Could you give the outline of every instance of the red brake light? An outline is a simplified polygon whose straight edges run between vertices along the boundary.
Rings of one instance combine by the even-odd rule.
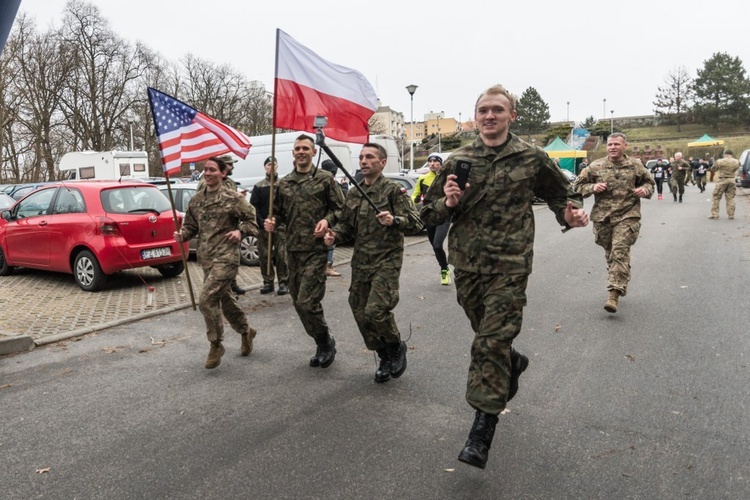
[[[111,218],[107,217],[99,217],[99,231],[101,235],[108,236],[119,236],[120,234],[119,224]]]

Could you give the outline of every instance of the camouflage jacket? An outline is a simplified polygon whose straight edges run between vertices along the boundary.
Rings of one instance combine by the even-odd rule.
[[[394,215],[400,224],[386,227],[380,223],[373,208],[357,189],[351,189],[346,198],[341,218],[333,229],[336,234],[336,243],[346,243],[354,241],[352,264],[353,270],[389,267],[400,269],[402,265],[404,244],[404,234],[415,234],[424,228],[414,204],[408,194],[403,193],[400,184],[380,176],[370,187],[363,182],[360,186],[381,211],[387,211]]]
[[[576,180],[574,188],[586,198],[594,194],[595,202],[590,215],[591,220],[595,222],[610,222],[615,223],[628,218],[640,219],[640,197],[632,193],[636,187],[642,187],[646,189],[648,199],[652,196],[655,186],[655,181],[639,159],[625,156],[621,162],[614,163],[607,157],[594,161],[590,166],[583,170]],[[607,183],[607,189],[601,193],[593,193],[594,185],[601,182]]]
[[[459,270],[482,273],[530,273],[532,269],[534,235],[535,229],[532,202],[535,196],[544,199],[560,224],[567,227],[564,216],[569,199],[578,208],[582,208],[582,197],[571,190],[570,182],[544,151],[523,141],[513,134],[509,134],[510,139],[500,153],[485,145],[480,138],[452,153],[441,169],[425,197],[421,217],[425,224],[436,225],[451,219],[453,224],[449,233],[449,261]],[[455,208],[446,207],[443,189],[447,175],[452,174],[455,162],[461,158],[472,162],[468,188]]]
[[[718,173],[718,180],[734,179],[740,166],[740,164],[738,160],[734,158],[725,157],[727,158],[722,158],[715,162],[715,163],[711,170]]]
[[[671,176],[678,180],[680,179],[684,179],[688,173],[692,171],[690,163],[684,160],[676,160],[669,164],[673,172]],[[679,166],[683,167],[683,171],[678,169]]]
[[[313,234],[316,224],[321,220],[326,219],[331,229],[337,221],[344,204],[344,198],[340,188],[330,173],[320,169],[315,168],[305,174],[299,173],[296,169],[281,179],[274,197],[274,215],[278,224],[286,224],[286,245],[287,251],[328,251],[322,238],[315,238]]]
[[[258,228],[255,219],[255,211],[243,195],[223,188],[211,193],[204,189],[196,192],[189,204],[181,232],[185,241],[198,235],[198,258],[202,265],[216,263],[240,265],[240,253],[239,244],[231,241],[225,236],[227,232],[240,228],[245,233],[257,235]]]

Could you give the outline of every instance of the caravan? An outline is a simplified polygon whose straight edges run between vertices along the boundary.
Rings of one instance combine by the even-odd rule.
[[[233,177],[237,180],[244,178],[253,178],[262,177],[266,174],[263,165],[265,159],[272,155],[272,135],[249,137],[252,145],[246,158],[238,160],[234,165]],[[313,134],[305,132],[276,133],[275,156],[278,162],[278,172],[281,177],[293,171],[293,148],[295,139],[302,133],[315,139]],[[358,167],[358,158],[362,145],[357,143],[349,143],[326,138],[326,144],[341,163],[343,167],[353,175]],[[380,135],[370,135],[370,141],[380,144],[385,148],[388,154],[388,161],[385,172],[399,172],[401,168],[401,162],[396,141],[393,137]],[[322,152],[321,162],[330,157],[317,146],[318,152]],[[317,154],[313,164],[318,165]],[[343,177],[343,172],[337,175]]]
[[[86,180],[117,180],[121,178],[138,179],[145,179],[149,177],[148,159],[146,151],[108,151],[104,152],[90,151],[83,152],[71,152],[64,154],[59,163],[60,179],[71,180],[75,179]]]

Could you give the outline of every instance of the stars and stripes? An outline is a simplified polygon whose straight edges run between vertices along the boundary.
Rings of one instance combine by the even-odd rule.
[[[162,155],[164,172],[168,174],[178,172],[184,163],[195,162],[230,151],[244,159],[247,155],[251,144],[247,136],[231,127],[196,110],[183,102],[152,88],[147,88],[155,127]]]

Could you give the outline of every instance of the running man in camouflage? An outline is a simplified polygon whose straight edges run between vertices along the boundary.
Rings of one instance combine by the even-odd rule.
[[[199,307],[206,323],[208,340],[211,344],[205,367],[209,369],[219,366],[225,350],[222,344],[224,331],[222,313],[233,329],[241,335],[241,356],[247,356],[251,353],[256,330],[249,326],[246,316],[239,306],[235,294],[231,293],[231,285],[237,274],[239,263],[239,243],[242,233],[257,235],[258,229],[255,219],[255,211],[241,194],[222,188],[223,173],[226,169],[226,164],[218,158],[210,158],[205,163],[204,170],[205,188],[198,191],[190,201],[181,230],[173,234],[177,242],[186,241],[197,236],[199,240],[197,259],[204,272],[204,280],[199,301]]]
[[[313,139],[304,134],[295,139],[293,152],[295,169],[280,181],[274,197],[274,216],[264,220],[265,231],[273,232],[278,224],[286,224],[287,261],[289,276],[289,288],[293,303],[307,334],[315,340],[317,347],[316,353],[309,361],[310,366],[326,368],[332,364],[336,355],[335,340],[330,334],[321,303],[325,294],[326,270],[328,247],[324,241],[325,233],[338,221],[345,200],[338,184],[329,172],[313,167],[313,159],[317,152]]]
[[[351,189],[347,196],[342,216],[333,230],[329,230],[325,238],[326,245],[354,242],[352,262],[352,278],[349,296],[349,303],[360,332],[368,349],[377,352],[381,362],[374,376],[377,383],[400,377],[406,369],[407,344],[402,341],[392,311],[399,302],[399,279],[403,261],[404,243],[404,233],[411,234],[421,231],[423,226],[412,200],[396,182],[385,178],[382,174],[387,162],[387,152],[380,144],[365,143],[359,156],[360,170],[364,178],[361,185],[364,191],[380,210],[377,214],[358,189]]]
[[[645,168],[639,159],[625,155],[627,144],[626,136],[621,133],[613,133],[607,139],[607,157],[594,161],[590,166],[583,170],[576,180],[575,189],[585,197],[594,195],[595,202],[591,212],[595,242],[604,248],[608,272],[608,297],[603,308],[611,313],[617,312],[619,296],[626,296],[628,282],[631,278],[630,247],[635,244],[639,235],[641,214],[640,207],[640,198],[651,198],[655,188],[655,182],[649,171]]]
[[[711,167],[711,171],[716,173],[717,179],[714,187],[711,214],[709,219],[718,219],[720,211],[720,203],[722,196],[726,196],[726,208],[728,219],[734,219],[735,211],[735,195],[736,191],[735,180],[736,173],[740,166],[739,161],[733,157],[733,150],[725,150],[723,157],[719,160]]]
[[[475,105],[475,118],[480,138],[454,152],[441,169],[427,193],[421,213],[423,223],[435,225],[452,219],[449,237],[449,261],[454,267],[457,298],[469,319],[474,332],[466,395],[467,402],[477,411],[467,443],[457,459],[479,468],[485,467],[499,414],[518,389],[518,378],[528,364],[528,358],[511,347],[521,329],[523,308],[526,304],[526,285],[532,269],[534,234],[534,215],[531,202],[536,197],[543,198],[554,213],[559,224],[566,229],[588,225],[588,216],[582,209],[582,197],[572,191],[569,181],[544,151],[529,144],[509,132],[510,125],[516,118],[516,99],[504,88],[498,85],[483,91]],[[458,186],[454,169],[458,160],[470,161],[471,169],[465,191]]]

